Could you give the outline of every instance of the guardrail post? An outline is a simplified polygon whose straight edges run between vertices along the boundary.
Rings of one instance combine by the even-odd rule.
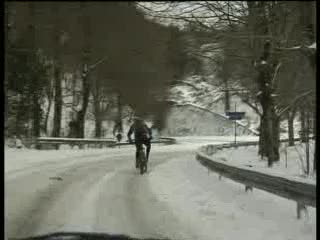
[[[316,186],[315,184],[287,178],[284,176],[273,176],[247,167],[252,167],[252,165],[237,166],[232,164],[224,163],[220,159],[216,161],[213,156],[209,156],[210,151],[213,147],[213,145],[206,145],[199,149],[196,155],[196,159],[204,166],[217,173],[218,175],[218,179],[221,180],[223,176],[245,185],[245,191],[253,190],[255,188],[295,201],[297,204],[296,213],[299,220],[301,217],[301,212],[304,212],[307,218],[309,215],[307,210],[307,206],[316,207]],[[214,146],[216,150],[218,146]]]
[[[285,150],[285,166],[287,169],[287,147]]]
[[[308,214],[306,205],[302,204],[304,203],[297,202],[297,219],[301,219],[301,212],[304,211],[307,216]]]
[[[245,192],[248,192],[250,189],[251,193],[253,191],[253,187],[249,185],[245,185]]]

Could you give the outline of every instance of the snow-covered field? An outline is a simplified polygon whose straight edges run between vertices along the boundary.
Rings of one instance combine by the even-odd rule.
[[[227,162],[238,165],[243,166],[249,166],[253,169],[265,172],[271,174],[276,174],[288,177],[294,177],[303,180],[307,180],[315,184],[316,182],[316,174],[313,173],[314,142],[311,142],[309,147],[310,155],[310,175],[308,176],[305,174],[307,163],[306,164],[305,144],[296,142],[295,146],[288,147],[288,143],[282,143],[280,150],[280,161],[274,164],[272,168],[268,168],[267,164],[267,160],[262,160],[258,155],[258,147],[256,146],[240,147],[236,148],[224,149],[219,151],[212,156],[215,159],[222,159]]]
[[[140,176],[133,167],[134,148],[130,146],[109,149],[59,150],[29,150],[5,149],[5,169],[6,233],[10,236],[24,236],[55,231],[81,231],[122,233],[140,237],[166,237],[179,240],[313,240],[316,236],[316,210],[308,207],[308,215],[299,220],[296,219],[296,203],[269,193],[255,189],[251,192],[245,192],[244,186],[222,177],[222,181],[217,174],[210,172],[195,160],[195,151],[202,145],[232,142],[233,137],[206,137],[177,137],[177,145],[153,145],[150,160],[150,166],[148,175]],[[239,137],[238,140],[247,141],[258,140],[255,136]],[[49,181],[48,176],[61,176],[61,181]]]

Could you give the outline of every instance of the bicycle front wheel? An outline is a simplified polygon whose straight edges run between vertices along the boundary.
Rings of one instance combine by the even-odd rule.
[[[147,165],[146,161],[146,157],[144,153],[142,153],[139,160],[140,174],[142,175],[145,171],[146,173],[147,168],[146,163]]]

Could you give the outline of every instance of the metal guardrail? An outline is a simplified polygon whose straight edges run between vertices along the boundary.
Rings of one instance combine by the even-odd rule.
[[[153,140],[152,139],[151,144],[164,144],[168,145],[170,144],[174,144],[176,143],[176,139],[167,137],[161,137],[157,140]],[[115,143],[110,145],[110,147],[121,146],[131,145],[135,143],[123,142],[119,142],[121,143]]]
[[[71,145],[71,147],[75,146],[75,145],[80,147],[81,149],[84,145],[91,144],[99,145],[100,147],[107,146],[116,142],[116,141],[110,138],[104,139],[92,139],[72,138],[65,138],[45,137],[40,137],[35,140],[35,143],[38,149],[42,149],[42,145],[50,145],[48,144],[54,145],[56,149],[60,149],[59,148],[60,145],[65,144]]]
[[[37,141],[56,142],[54,141],[63,142],[70,142],[74,141],[81,142],[99,142],[114,141],[114,139],[112,138],[105,138],[101,139],[93,138],[70,138],[52,137],[41,137],[37,138]]]
[[[70,138],[64,138],[44,137],[40,137],[35,140],[35,144],[36,144],[38,149],[41,149],[43,144],[50,145],[48,144],[54,145],[56,149],[59,149],[59,146],[63,144],[67,144],[72,146],[78,146],[81,148],[85,145],[89,144],[93,144],[98,145],[101,147],[105,146],[107,147],[111,147],[127,145],[131,145],[133,143],[125,142],[120,142],[120,143],[111,138],[101,139],[92,139]],[[157,140],[151,141],[152,144],[175,144],[176,142],[177,141],[173,138],[165,137],[161,137]]]
[[[162,143],[171,144],[175,144],[176,143],[176,139],[175,138],[165,137],[160,137],[158,142],[156,143]]]
[[[254,188],[260,189],[297,202],[297,217],[300,218],[301,210],[306,208],[308,206],[316,207],[316,185],[314,184],[296,180],[284,176],[270,175],[256,170],[250,169],[250,166],[240,166],[229,163],[222,160],[213,159],[209,156],[224,148],[230,148],[236,146],[233,144],[223,144],[219,145],[207,145],[200,148],[196,154],[196,158],[201,164],[218,173],[222,176],[224,176],[237,182],[244,184],[246,190]],[[237,144],[237,147],[242,146],[250,146],[257,145],[257,142],[244,142]],[[285,142],[289,140],[284,139],[280,142]]]

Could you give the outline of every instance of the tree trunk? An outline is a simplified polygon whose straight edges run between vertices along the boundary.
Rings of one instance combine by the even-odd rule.
[[[271,167],[274,162],[279,160],[279,153],[278,153],[280,141],[279,140],[279,120],[277,115],[275,109],[274,101],[272,97],[272,90],[270,87],[270,69],[266,68],[261,70],[260,75],[258,80],[260,87],[261,94],[260,97],[260,101],[263,111],[262,116],[263,122],[261,131],[263,132],[262,138],[263,136],[262,142],[263,141],[265,148],[263,148],[263,154],[265,154],[268,159],[268,166]]]
[[[306,155],[307,169],[307,173],[309,176],[310,170],[310,159],[309,146],[309,142],[310,126],[310,111],[308,108],[306,115],[306,121],[307,119],[306,126],[307,130],[306,139]]]
[[[288,141],[289,146],[294,146],[294,132],[293,123],[293,119],[288,112],[288,137],[289,143]]]
[[[60,43],[59,45],[60,39],[60,28],[59,30],[60,22],[60,9],[59,4],[54,4],[53,2],[53,10],[55,18],[54,29],[53,33],[54,41],[54,65],[55,63],[54,70],[54,90],[55,94],[54,99],[54,118],[52,136],[55,137],[59,137],[60,135],[61,128],[62,106],[63,102],[62,95],[61,70],[62,71],[60,63]]]
[[[317,105],[314,105],[313,108],[313,128],[314,144],[314,158],[313,167],[313,171],[316,172],[316,166],[317,160],[316,149],[317,149],[316,145],[317,141],[316,134],[316,121],[317,123],[316,115],[316,111],[317,111],[315,106]]]
[[[247,1],[249,15],[248,18],[248,27],[251,37],[250,42],[250,46],[252,49],[252,53],[254,57],[255,67],[258,72],[257,80],[257,84],[259,92],[258,98],[262,108],[262,117],[260,133],[260,154],[265,155],[268,159],[268,166],[271,167],[273,163],[278,160],[278,131],[277,117],[275,107],[272,95],[275,90],[272,81],[274,68],[277,64],[276,57],[273,55],[272,47],[273,42],[268,39],[257,39],[256,35],[270,35],[270,27],[265,8],[266,2],[254,2]]]
[[[88,76],[84,76],[82,79],[82,85],[83,92],[82,103],[82,107],[80,111],[78,113],[77,123],[78,127],[78,138],[84,138],[85,128],[85,118],[89,101],[90,91],[89,85],[89,81]]]
[[[4,85],[5,105],[5,125],[6,127],[8,123],[9,111],[8,112],[9,107],[8,102],[9,102],[8,95],[8,66],[8,58],[9,54],[8,51],[10,47],[10,28],[11,30],[10,12],[9,3],[7,2],[5,2],[5,74]],[[5,128],[5,131],[8,129],[6,128]],[[7,132],[4,133],[8,134],[7,133]]]
[[[85,126],[85,118],[89,101],[90,92],[90,88],[88,72],[88,64],[90,61],[90,53],[91,47],[90,43],[91,29],[91,21],[90,16],[86,14],[86,9],[90,7],[90,5],[87,5],[86,2],[81,2],[80,5],[82,13],[82,18],[81,16],[82,24],[82,32],[84,37],[83,50],[82,64],[83,68],[82,75],[82,94],[83,92],[82,101],[82,107],[78,114],[77,122],[79,127],[78,132],[78,138],[84,138]]]
[[[267,151],[265,138],[265,130],[266,128],[265,123],[264,116],[260,116],[259,139],[259,149],[258,153],[261,157],[261,159],[262,159],[267,156]]]
[[[305,110],[303,105],[300,109],[300,119],[301,125],[300,134],[301,142],[306,142],[306,129],[305,114]]]
[[[95,122],[95,137],[97,138],[101,138],[102,136],[102,121],[99,115],[98,118],[96,115]]]
[[[123,129],[121,128],[123,128],[122,125],[122,106],[121,99],[121,95],[122,94],[118,93],[118,122],[120,125],[119,124],[120,130],[121,133]]]
[[[37,94],[33,94],[33,128],[32,132],[33,137],[39,137],[40,135],[40,130],[41,112],[41,107],[39,103],[38,95]]]
[[[279,120],[278,116],[274,115],[273,122],[273,142],[273,150],[275,157],[274,161],[279,161],[280,159],[279,149],[280,145],[280,118]]]
[[[29,92],[25,89],[23,93],[21,94],[19,99],[18,102],[18,106],[17,115],[15,119],[15,129],[14,134],[17,135],[23,135],[27,137],[28,137],[28,132],[30,107],[31,105],[29,100],[29,96],[30,96]]]
[[[224,79],[225,89],[225,112],[231,111],[230,110],[230,97],[228,87],[228,81],[225,77]]]
[[[271,167],[272,167],[272,165],[275,160],[274,148],[273,137],[274,137],[273,134],[274,127],[273,126],[272,112],[271,106],[266,106],[266,112],[265,110],[266,120],[266,142],[267,148],[268,166]]]
[[[44,129],[46,133],[47,135],[48,133],[48,128],[47,130],[48,126],[49,115],[51,110],[52,104],[52,98],[50,97],[49,96],[48,101],[49,101],[48,106],[46,113],[44,125]]]
[[[55,66],[54,74],[55,82],[55,90],[54,103],[55,101],[54,108],[54,118],[52,136],[55,137],[59,137],[60,135],[61,126],[62,108],[62,91],[61,86],[60,71],[59,66]]]
[[[94,99],[94,105],[95,123],[95,136],[96,138],[100,138],[102,135],[102,126],[101,111],[99,99],[98,91],[98,89],[93,97]],[[97,84],[97,81],[95,81],[95,84]]]
[[[294,146],[294,126],[293,126],[295,115],[295,111],[293,111],[295,110],[291,111],[291,114],[288,110],[288,132],[289,146]]]

